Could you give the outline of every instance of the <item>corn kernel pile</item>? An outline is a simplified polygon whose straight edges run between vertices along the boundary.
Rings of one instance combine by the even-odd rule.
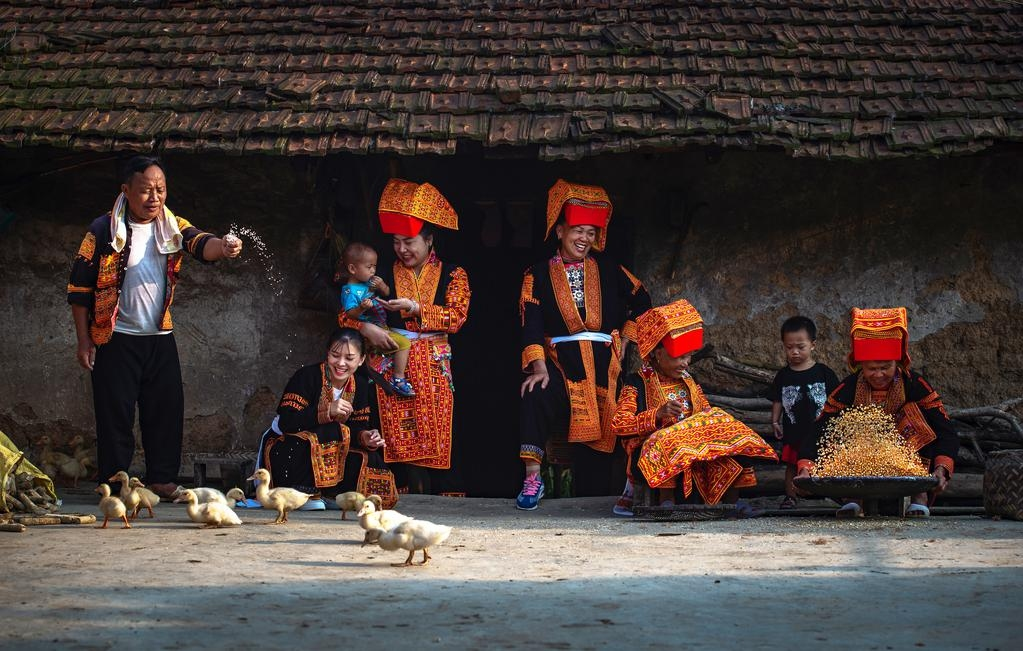
[[[894,419],[877,404],[849,407],[838,416],[829,421],[818,447],[819,455],[812,475],[820,477],[883,476],[925,476],[929,474],[917,453],[906,443],[897,430]]]

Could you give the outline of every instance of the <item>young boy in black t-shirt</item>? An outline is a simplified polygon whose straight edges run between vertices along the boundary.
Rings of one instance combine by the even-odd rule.
[[[772,424],[775,436],[783,442],[781,459],[786,465],[785,488],[786,496],[779,506],[783,509],[793,509],[797,503],[796,491],[792,481],[795,475],[801,441],[805,437],[814,435],[813,427],[824,406],[828,396],[840,384],[836,374],[827,366],[814,360],[813,354],[817,331],[815,324],[811,319],[801,316],[795,316],[786,320],[781,327],[781,337],[788,365],[778,372],[771,387],[772,413]]]

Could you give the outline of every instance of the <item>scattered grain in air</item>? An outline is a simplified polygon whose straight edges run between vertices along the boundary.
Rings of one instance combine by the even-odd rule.
[[[277,270],[274,259],[265,242],[252,228],[231,223],[228,237],[238,237],[242,236],[249,241],[256,252],[256,256],[263,268],[265,282],[275,297],[280,297],[283,293],[283,275]]]
[[[877,404],[849,407],[828,423],[819,446],[819,453],[813,475],[820,477],[882,476],[925,476],[929,474],[916,451],[909,446],[897,430],[894,419]]]

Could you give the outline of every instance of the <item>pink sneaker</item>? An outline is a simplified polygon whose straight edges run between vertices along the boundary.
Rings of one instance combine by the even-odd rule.
[[[539,501],[544,495],[544,485],[539,473],[533,473],[526,476],[523,485],[523,487],[516,500],[516,507],[521,510],[534,510],[538,508]]]

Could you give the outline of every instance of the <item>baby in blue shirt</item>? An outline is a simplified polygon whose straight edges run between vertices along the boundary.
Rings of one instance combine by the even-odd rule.
[[[343,254],[343,261],[348,273],[348,282],[342,287],[341,294],[342,310],[351,318],[370,323],[387,330],[390,337],[398,346],[397,350],[392,352],[375,349],[369,351],[379,354],[393,354],[393,370],[391,386],[399,396],[410,397],[415,395],[414,389],[405,376],[409,358],[411,344],[408,338],[391,330],[386,324],[386,313],[378,297],[387,297],[390,293],[390,287],[376,274],[377,254],[373,248],[363,243],[354,242],[345,247]]]

